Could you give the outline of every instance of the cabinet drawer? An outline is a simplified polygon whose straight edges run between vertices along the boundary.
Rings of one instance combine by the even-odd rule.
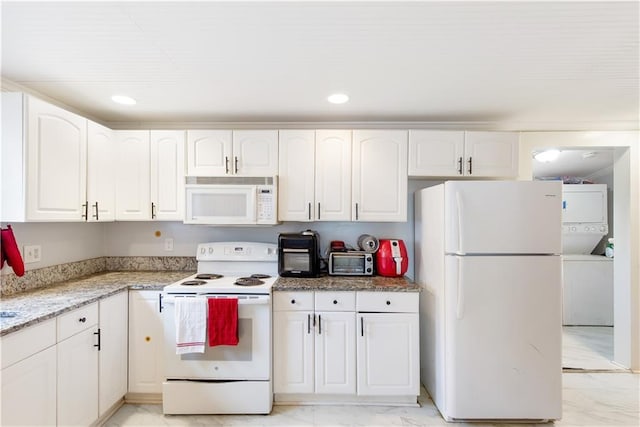
[[[82,307],[57,317],[57,332],[58,342],[63,340],[98,323],[98,302]]]
[[[356,301],[355,291],[325,292],[318,291],[320,292],[315,292],[315,311],[355,311]]]
[[[7,335],[0,339],[1,359],[1,367],[2,369],[43,350],[51,346],[56,344],[56,319],[51,319],[44,322]]]
[[[312,311],[314,308],[314,293],[309,291],[295,291],[293,292],[274,292],[274,302],[273,309],[276,311]]]
[[[384,312],[409,313],[418,312],[419,296],[418,292],[357,292],[356,307],[358,312]]]

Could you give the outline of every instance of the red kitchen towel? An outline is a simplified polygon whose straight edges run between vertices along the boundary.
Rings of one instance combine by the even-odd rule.
[[[208,298],[208,324],[209,346],[226,345],[237,345],[239,341],[238,338],[238,298]]]
[[[7,225],[7,229],[0,229],[0,251],[2,251],[4,260],[6,260],[7,264],[11,266],[17,276],[24,276],[24,263],[15,238],[11,225]]]

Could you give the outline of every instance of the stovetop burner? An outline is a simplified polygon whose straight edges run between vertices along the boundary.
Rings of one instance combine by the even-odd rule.
[[[263,279],[270,278],[271,276],[267,274],[256,273],[249,276],[250,278],[259,279]]]
[[[200,273],[195,276],[196,279],[212,280],[217,279],[224,277],[224,276],[220,274],[210,273]]]
[[[187,286],[198,286],[206,284],[207,282],[203,280],[190,280],[182,282],[181,281],[180,285]]]
[[[241,286],[255,286],[259,285],[264,284],[264,281],[257,279],[259,278],[253,277],[241,277],[236,280],[235,284]]]

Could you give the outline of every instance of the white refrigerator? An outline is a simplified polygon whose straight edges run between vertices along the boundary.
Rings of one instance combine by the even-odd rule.
[[[415,192],[415,264],[416,280],[420,285],[421,380],[446,421],[465,420],[551,420],[561,418],[561,343],[562,323],[561,300],[561,184],[557,182],[511,181],[451,181]]]

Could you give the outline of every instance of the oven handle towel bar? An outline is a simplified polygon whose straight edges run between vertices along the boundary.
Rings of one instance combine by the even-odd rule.
[[[246,295],[229,294],[225,295],[215,294],[208,294],[205,293],[201,294],[166,294],[162,300],[164,304],[174,304],[174,298],[191,297],[195,297],[199,296],[209,298],[238,298],[238,305],[262,305],[269,304],[271,297],[268,295]]]

